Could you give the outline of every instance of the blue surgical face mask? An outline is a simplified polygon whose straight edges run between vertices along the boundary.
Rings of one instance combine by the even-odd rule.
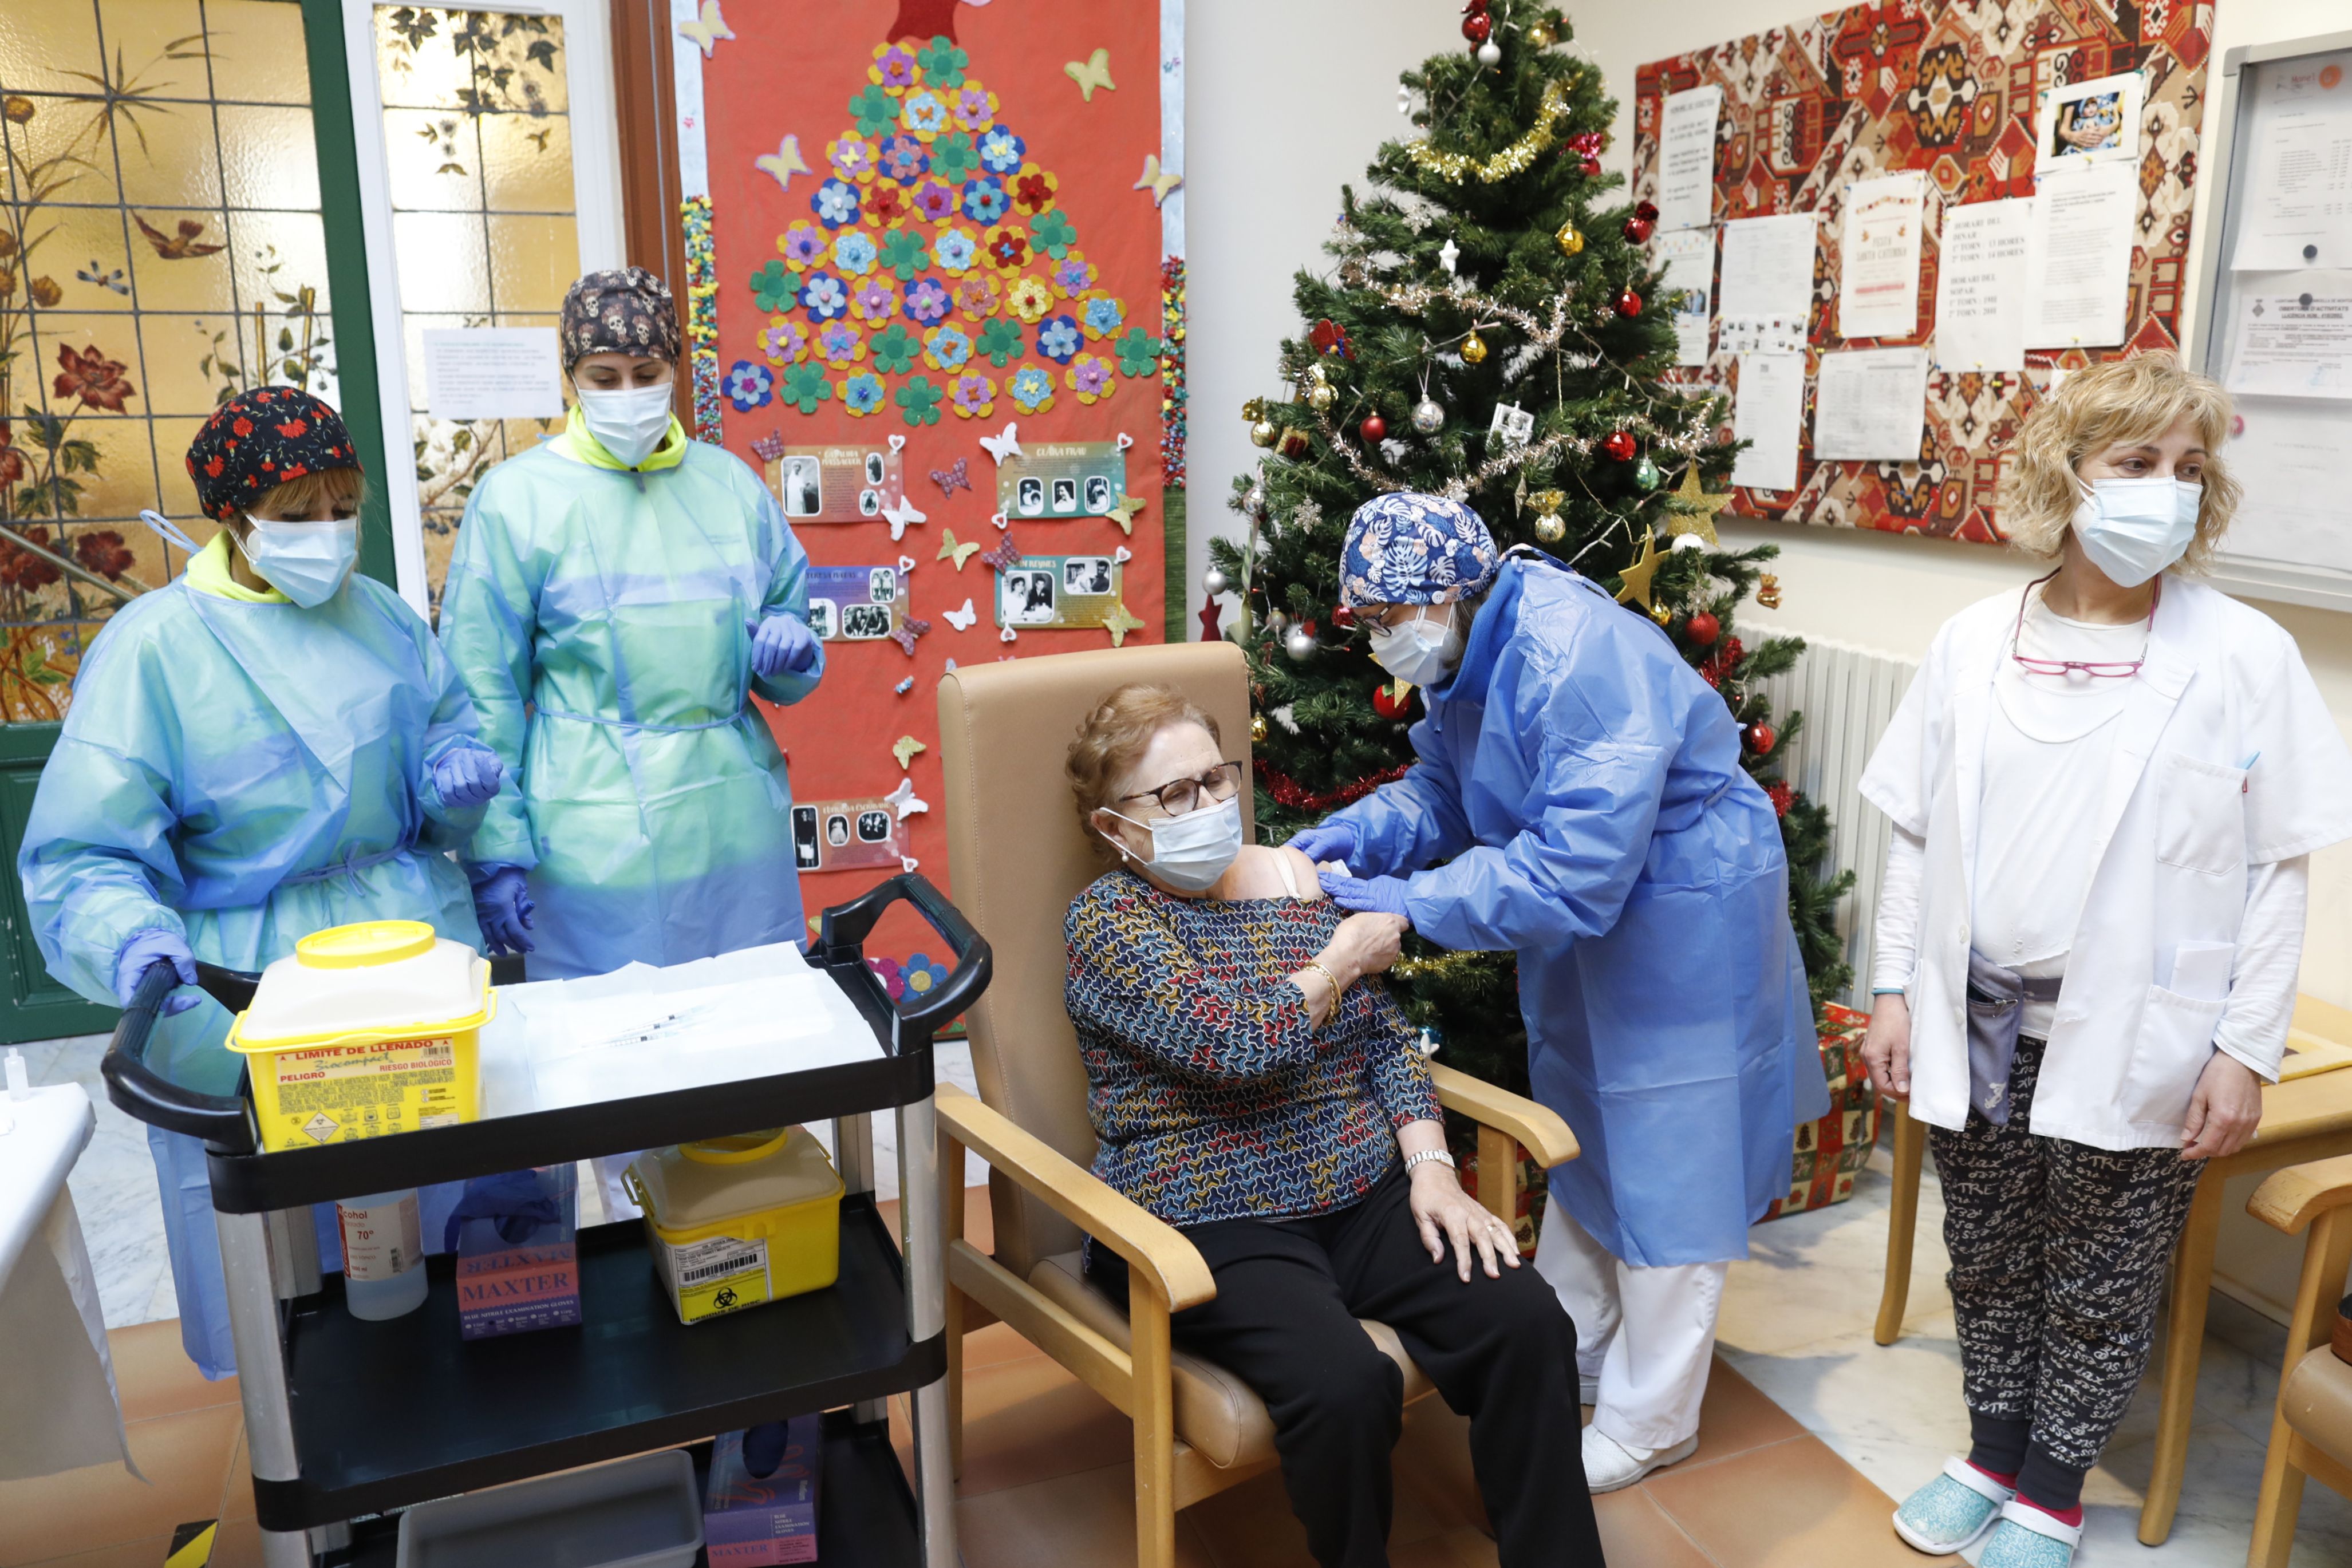
[[[2094,482],[2074,515],[2073,527],[2092,563],[2119,586],[2128,588],[2147,582],[2180,559],[2193,540],[2201,500],[2201,485],[2168,476],[2101,478]]]
[[[358,521],[354,518],[317,521],[290,521],[247,517],[248,531],[236,541],[255,571],[296,604],[310,609],[324,603],[339,591],[355,564],[358,551]]]
[[[1200,893],[1213,885],[1234,862],[1242,846],[1242,827],[1238,794],[1225,801],[1206,805],[1179,817],[1156,819],[1145,825],[1114,811],[1110,814],[1139,826],[1145,826],[1152,838],[1153,852],[1147,867],[1151,877],[1184,892]]]
[[[1390,674],[1411,685],[1430,685],[1445,680],[1461,658],[1465,642],[1451,607],[1433,607],[1440,609],[1444,619],[1433,626],[1423,612],[1392,628],[1372,625],[1368,628],[1371,658]]]

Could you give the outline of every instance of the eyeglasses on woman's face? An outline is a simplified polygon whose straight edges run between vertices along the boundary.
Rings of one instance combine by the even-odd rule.
[[[1164,814],[1172,817],[1186,815],[1205,804],[1221,804],[1235,798],[1239,790],[1243,764],[1228,760],[1201,774],[1171,781],[1157,788],[1120,797],[1121,801],[1155,801]]]

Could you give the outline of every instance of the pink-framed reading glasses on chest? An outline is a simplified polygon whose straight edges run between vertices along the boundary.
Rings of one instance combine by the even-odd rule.
[[[2053,660],[2026,654],[2020,651],[2023,617],[2033,590],[2053,580],[2058,574],[2055,570],[2029,583],[2021,595],[2020,607],[2011,643],[2011,658],[2031,673],[2051,675],[2079,674],[2093,679],[2120,679],[2137,675],[2146,662],[2145,648],[2141,658],[2127,662]],[[2157,608],[2160,602],[2162,578],[2155,579],[2147,624],[2147,632],[2151,636]]]

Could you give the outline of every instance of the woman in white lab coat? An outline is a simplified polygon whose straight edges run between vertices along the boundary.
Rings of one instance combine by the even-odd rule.
[[[2021,429],[2001,485],[2001,527],[2015,544],[2060,562],[2048,577],[1963,611],[1941,629],[1860,787],[1894,821],[1877,929],[1874,1016],[1863,1051],[1875,1084],[1927,1125],[1941,1181],[1972,1449],[1911,1496],[1894,1517],[1901,1538],[1926,1552],[1955,1552],[1991,1530],[1981,1568],[2064,1568],[2081,1534],[2080,1491],[2146,1366],[2162,1274],[2205,1161],[2242,1148],[2260,1118],[2260,1084],[2275,1080],[2295,995],[2310,852],[2352,835],[2352,756],[2284,629],[2194,578],[2229,525],[2238,491],[2216,455],[2231,422],[2226,393],[2167,354],[2145,354],[2085,370],[2033,410]]]

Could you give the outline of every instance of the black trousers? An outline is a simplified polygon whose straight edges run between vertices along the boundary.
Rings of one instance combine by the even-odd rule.
[[[2169,1147],[2107,1151],[2029,1131],[2045,1041],[2020,1040],[2009,1082],[2011,1108],[2008,1124],[1995,1127],[1972,1108],[1963,1130],[1927,1129],[1944,1195],[1949,1275],[1976,1464],[1997,1473],[2018,1473],[2019,1490],[2032,1501],[2062,1511],[2077,1504],[2084,1483],[2124,1414],[2150,1354],[2163,1276],[2205,1166]]]
[[[1173,1344],[1230,1369],[1268,1404],[1287,1493],[1322,1568],[1385,1568],[1393,1500],[1391,1452],[1402,1430],[1402,1374],[1354,1321],[1365,1317],[1389,1324],[1450,1406],[1470,1418],[1474,1468],[1506,1568],[1598,1568],[1604,1562],[1582,1463],[1574,1327],[1549,1286],[1529,1267],[1461,1282],[1451,1253],[1438,1265],[1423,1249],[1408,1204],[1410,1181],[1397,1170],[1350,1207],[1302,1220],[1223,1220],[1184,1228],[1214,1275],[1217,1296],[1171,1317]],[[1088,1246],[1087,1276],[1118,1300],[1126,1298],[1126,1265],[1106,1247]]]

